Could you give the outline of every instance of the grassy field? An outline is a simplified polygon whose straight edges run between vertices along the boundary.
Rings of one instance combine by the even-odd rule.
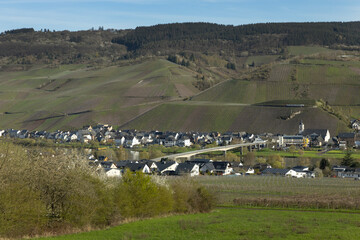
[[[289,54],[294,56],[303,55],[310,55],[320,53],[326,53],[335,52],[335,50],[329,49],[324,47],[314,46],[291,46],[289,47],[288,48]]]
[[[267,209],[252,209],[231,208],[227,209],[217,209],[211,213],[180,216],[174,216],[163,218],[158,218],[123,224],[103,231],[94,231],[85,233],[55,237],[41,238],[44,239],[61,239],[68,240],[75,239],[79,240],[84,239],[105,239],[109,240],[128,239],[245,239],[345,239],[356,239],[360,233],[359,218],[359,214],[354,214],[330,212],[318,212],[294,211],[286,210],[282,211]]]
[[[277,239],[355,239],[360,233],[360,191],[359,182],[351,179],[321,178],[309,179],[300,179],[280,177],[252,176],[199,176],[194,179],[209,188],[217,198],[218,207],[210,213],[173,216],[143,220],[127,223],[104,230],[53,237],[48,237],[40,239],[171,239],[266,239],[270,238]]]
[[[318,208],[327,209],[341,208],[344,209],[348,208],[360,210],[360,191],[359,182],[352,179],[327,178],[303,179],[268,176],[238,176],[218,177],[209,176],[197,178],[197,181],[213,190],[218,200],[218,204],[223,205],[228,205],[239,204],[245,206],[254,206],[258,205],[263,206],[269,205],[270,206],[274,205],[280,207],[311,208],[314,209]]]
[[[275,61],[275,60],[279,58],[279,56],[277,55],[263,55],[261,56],[252,56],[248,57],[245,63],[245,64],[249,65],[253,63],[256,65],[254,66],[259,66],[264,64],[268,64]]]
[[[275,154],[279,155],[283,157],[294,157],[315,158],[333,158],[342,159],[345,155],[346,152],[339,150],[332,150],[325,153],[321,153],[320,151],[309,150],[309,151],[304,150],[302,156],[298,153],[293,153],[282,151],[274,151],[267,149],[266,149],[255,152],[256,156],[264,157]],[[353,152],[352,157],[355,159],[360,159],[360,152],[358,151],[354,153]]]

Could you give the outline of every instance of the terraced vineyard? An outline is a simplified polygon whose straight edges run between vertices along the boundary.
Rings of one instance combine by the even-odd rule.
[[[213,56],[199,55],[202,61],[210,62],[218,67],[197,69],[193,66],[187,68],[160,58],[155,58],[127,66],[88,67],[84,65],[63,65],[51,68],[46,66],[34,67],[26,71],[11,72],[1,71],[0,76],[0,128],[8,128],[48,130],[79,128],[86,124],[107,123],[126,128],[149,130],[157,129],[162,130],[239,131],[285,133],[291,134],[297,132],[297,124],[301,119],[310,128],[328,128],[333,136],[340,131],[347,131],[348,119],[360,117],[360,64],[356,56],[343,54],[326,48],[312,47],[292,47],[288,49],[293,56],[302,51],[307,57],[298,57],[288,60],[280,61],[277,55],[240,57],[237,62],[253,62],[262,67],[252,67],[241,70],[241,74],[237,75],[224,67],[226,62]],[[321,99],[329,104],[335,112],[331,114],[312,107]],[[194,84],[202,81],[221,82],[201,92]],[[292,103],[305,104],[304,108],[283,107]],[[226,71],[232,76],[239,76],[226,81]],[[202,74],[211,79],[202,80]],[[296,111],[297,115],[290,117]]]
[[[208,130],[224,132],[229,130],[232,131],[246,131],[256,133],[268,132],[294,134],[297,129],[298,123],[301,119],[308,126],[315,128],[328,128],[333,135],[337,132],[346,130],[346,125],[319,109],[311,108],[306,108],[302,109],[296,108],[274,107],[254,106],[232,103],[204,102],[208,104],[201,102],[186,101],[188,102],[165,104],[159,106],[139,117],[129,123],[122,126],[124,128],[134,128],[144,130],[149,129],[191,131],[208,131]],[[296,111],[301,111],[301,113],[293,118],[285,121],[280,118],[280,116],[287,116]]]
[[[193,72],[162,59],[148,61],[130,66],[120,67],[89,68],[82,65],[67,65],[54,68],[36,68],[23,72],[0,72],[0,108],[1,128],[12,127],[12,128],[43,129],[47,130],[70,127],[81,127],[86,124],[101,122],[117,125],[122,122],[126,122],[136,116],[162,102],[194,95],[198,91],[192,84],[194,77]]]

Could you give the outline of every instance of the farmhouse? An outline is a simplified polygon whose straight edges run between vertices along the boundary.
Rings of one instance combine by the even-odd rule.
[[[338,136],[339,141],[342,142],[342,141],[346,142],[346,145],[349,146],[354,146],[355,144],[355,133],[339,133]]]
[[[125,168],[131,170],[129,171],[135,172],[140,171],[144,173],[149,174],[151,173],[151,171],[149,167],[146,163],[128,163]]]
[[[199,165],[198,165],[194,163],[184,162],[186,163],[181,163],[177,166],[175,172],[171,175],[186,175],[195,176],[199,175]]]
[[[233,172],[233,168],[229,165],[231,164],[227,162],[222,162],[214,161],[216,162],[212,162],[215,169],[214,168],[214,173],[218,175],[228,175],[232,173]]]
[[[121,177],[121,171],[120,169],[108,168],[103,169],[105,170],[105,173],[107,177]]]
[[[154,162],[155,166],[152,165],[152,169],[153,169],[159,173],[160,174],[167,174],[176,170],[176,169],[179,164],[177,162],[173,161],[164,161],[155,163]]]

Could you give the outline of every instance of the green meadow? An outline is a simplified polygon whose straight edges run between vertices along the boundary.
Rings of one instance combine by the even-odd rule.
[[[263,157],[269,156],[274,154],[279,155],[283,157],[295,157],[300,158],[298,157],[309,158],[328,158],[341,159],[345,156],[346,152],[345,151],[337,150],[332,150],[325,153],[320,152],[322,151],[310,150],[306,150],[300,153],[298,152],[290,153],[292,152],[280,151],[274,151],[267,149],[266,149],[255,152],[256,156]],[[355,151],[351,156],[355,159],[360,159],[360,153],[359,151]]]
[[[337,51],[328,48],[317,46],[289,46],[288,48],[289,54],[293,56],[304,55],[309,55],[321,53],[328,53],[335,52]]]
[[[351,239],[357,239],[360,233],[359,214],[342,213],[334,212],[321,212],[282,210],[260,209],[245,209],[233,207],[234,208],[219,208],[210,213],[179,216],[174,216],[144,220],[127,223],[101,231],[93,231],[84,233],[44,238],[40,239],[61,239],[68,240],[75,239],[79,240],[84,239],[108,239],[106,240],[130,239],[238,239],[342,239],[346,240]]]

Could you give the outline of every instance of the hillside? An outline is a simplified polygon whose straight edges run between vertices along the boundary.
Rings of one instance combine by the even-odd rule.
[[[360,22],[344,23],[302,23],[256,24],[240,26],[228,26],[204,23],[169,24],[137,28],[133,30],[93,30],[77,32],[55,32],[24,29],[9,31],[0,35],[0,129],[7,128],[49,130],[78,128],[88,124],[107,123],[124,128],[173,130],[234,131],[294,133],[297,129],[297,123],[302,119],[308,128],[329,128],[332,134],[346,130],[351,118],[360,118]],[[306,104],[302,108],[284,106],[291,103]]]
[[[163,102],[190,96],[200,92],[192,84],[194,73],[184,68],[165,60],[157,59],[129,66],[119,67],[90,68],[82,65],[64,65],[54,68],[41,67],[19,72],[1,72],[0,77],[0,122],[1,128],[51,129],[64,128],[79,128],[86,124],[93,124],[99,122],[108,123],[116,125],[125,122]]]

